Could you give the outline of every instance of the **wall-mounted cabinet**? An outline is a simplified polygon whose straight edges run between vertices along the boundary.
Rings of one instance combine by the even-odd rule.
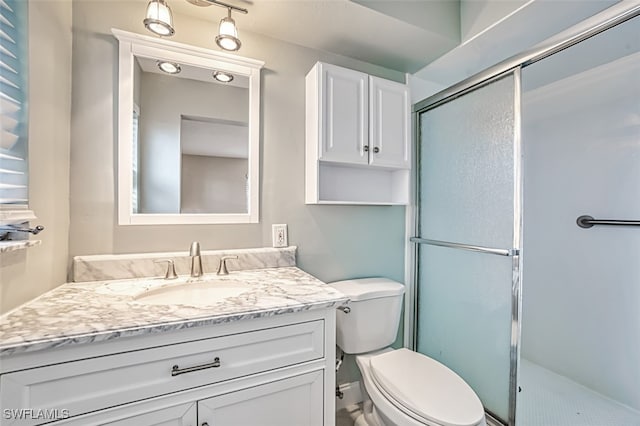
[[[306,204],[407,204],[409,196],[409,176],[411,144],[409,91],[407,85],[364,74],[357,71],[318,62],[306,76]]]

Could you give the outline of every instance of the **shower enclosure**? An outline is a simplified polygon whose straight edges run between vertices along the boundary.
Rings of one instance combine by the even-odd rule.
[[[640,5],[579,34],[510,60],[415,105],[418,140],[417,173],[416,267],[414,349],[444,363],[467,381],[479,396],[491,418],[500,423],[521,426],[640,426],[640,219]]]

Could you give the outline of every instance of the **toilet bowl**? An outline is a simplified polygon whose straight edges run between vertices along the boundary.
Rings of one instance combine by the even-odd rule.
[[[362,376],[363,393],[366,397],[363,403],[363,413],[356,421],[356,426],[487,426],[481,401],[469,385],[457,374],[439,362],[422,354],[404,348],[395,350],[388,347],[395,339],[399,323],[404,285],[384,278],[369,278],[336,282],[330,284],[350,298],[349,310],[337,311],[337,344],[345,353],[354,354]]]

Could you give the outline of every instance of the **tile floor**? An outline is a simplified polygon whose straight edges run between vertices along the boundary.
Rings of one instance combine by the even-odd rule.
[[[523,391],[518,395],[517,416],[516,426],[640,426],[640,413],[603,396],[583,386],[527,360],[522,358],[520,369],[520,385]]]
[[[354,422],[356,418],[360,415],[361,409],[360,405],[352,405],[337,411],[336,416],[336,426],[354,426]]]
[[[592,391],[583,386],[527,360],[522,358],[520,370],[520,384],[523,391],[518,395],[517,426],[640,426],[640,413]],[[354,422],[360,413],[361,406],[353,405],[340,410],[336,414],[336,426],[354,426]]]

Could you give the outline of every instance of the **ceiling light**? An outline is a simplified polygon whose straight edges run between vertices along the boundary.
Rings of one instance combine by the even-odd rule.
[[[181,67],[179,64],[171,62],[163,61],[157,61],[157,65],[159,69],[166,73],[171,74],[177,74],[181,72]]]
[[[146,28],[150,31],[161,36],[172,36],[175,32],[173,25],[172,12],[165,0],[151,0],[148,4],[146,12],[146,16],[143,22]]]
[[[227,83],[231,82],[234,78],[233,75],[225,72],[219,71],[214,71],[212,75],[214,79],[218,81],[223,83]]]
[[[241,46],[241,42],[238,38],[237,28],[234,21],[231,17],[231,8],[228,8],[228,16],[224,18],[220,21],[219,29],[219,33],[215,40],[219,47],[225,50],[230,51],[235,51],[239,50]]]
[[[214,5],[228,9],[228,15],[220,21],[219,30],[215,40],[219,47],[228,51],[236,51],[240,49],[241,43],[238,37],[238,31],[235,22],[231,16],[232,10],[241,13],[248,14],[247,9],[231,5],[219,0],[186,0],[190,3],[196,6],[203,7]],[[143,22],[146,28],[150,31],[161,36],[172,36],[175,32],[173,25],[172,13],[167,3],[167,0],[150,0],[147,6],[146,16]]]

